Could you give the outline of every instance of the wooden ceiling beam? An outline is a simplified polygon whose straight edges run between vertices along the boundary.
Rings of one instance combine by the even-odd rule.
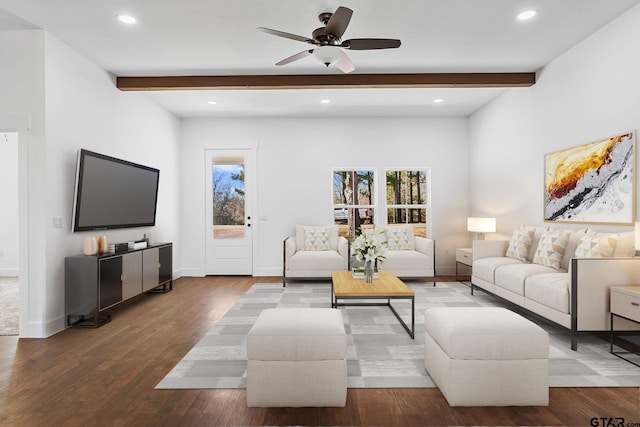
[[[240,75],[218,76],[163,76],[141,77],[117,77],[117,87],[123,91],[201,90],[236,90],[247,89],[251,90],[298,89],[310,89],[331,88],[335,89],[356,88],[485,88],[508,87],[528,87],[535,84],[535,72],[516,72],[514,73],[430,73],[384,74],[276,75]]]

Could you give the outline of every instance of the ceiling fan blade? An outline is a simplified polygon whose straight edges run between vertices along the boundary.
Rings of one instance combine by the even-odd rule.
[[[326,25],[325,31],[325,35],[332,35],[339,39],[341,38],[349,24],[353,12],[351,9],[344,7],[339,7],[329,20]]]
[[[317,42],[307,37],[297,35],[289,33],[263,27],[258,27],[258,31],[259,30],[269,34],[281,37],[298,41],[305,42],[313,44],[317,44]]]
[[[298,53],[282,60],[275,64],[276,65],[285,65],[310,55],[313,53],[314,49],[309,49],[311,50],[306,50]]]
[[[340,55],[339,59],[335,62],[335,66],[340,69],[343,73],[349,73],[355,70],[355,67],[350,59],[344,52],[340,51]]]
[[[346,40],[339,46],[346,49],[355,50],[363,50],[382,49],[397,48],[401,45],[401,41],[397,39],[386,39],[364,38],[357,39],[352,39]]]

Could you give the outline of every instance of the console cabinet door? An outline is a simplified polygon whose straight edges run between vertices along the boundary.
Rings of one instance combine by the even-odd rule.
[[[150,248],[142,251],[143,257],[142,263],[143,267],[142,287],[142,291],[146,292],[158,286],[160,282],[159,281],[159,248]]]
[[[159,284],[163,284],[172,280],[172,245],[168,245],[159,248]]]
[[[142,293],[142,252],[132,252],[134,253],[129,253],[122,256],[122,299],[126,300]]]
[[[116,257],[101,259],[99,262],[99,282],[98,286],[99,290],[99,310],[103,310],[121,301],[122,301],[122,283],[121,279],[122,271],[122,257]]]

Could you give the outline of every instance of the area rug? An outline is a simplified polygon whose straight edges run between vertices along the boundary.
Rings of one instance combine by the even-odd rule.
[[[424,311],[430,307],[499,306],[504,304],[495,297],[480,291],[471,296],[469,286],[456,282],[438,282],[435,287],[425,283],[408,283],[416,295],[416,312],[415,341],[410,337],[387,307],[341,307],[348,337],[347,359],[349,388],[421,388],[436,387],[424,367]],[[246,388],[246,335],[262,310],[274,307],[330,307],[330,284],[305,284],[293,283],[284,288],[279,284],[254,284],[232,308],[168,374],[155,388],[165,389]],[[593,387],[640,386],[640,368],[609,353],[609,344],[593,335],[580,335],[578,352],[570,350],[570,335],[566,330],[535,318],[534,320],[550,333],[550,387]],[[402,317],[410,323],[410,301],[395,300],[394,306]]]
[[[0,277],[0,336],[14,335],[18,335],[18,325],[19,308],[18,285],[19,282],[17,277]]]

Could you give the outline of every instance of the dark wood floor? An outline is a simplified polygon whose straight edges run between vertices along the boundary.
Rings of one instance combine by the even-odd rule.
[[[0,337],[0,426],[178,426],[285,425],[421,426],[428,425],[548,425],[579,426],[606,425],[602,419],[593,425],[591,418],[624,418],[626,423],[640,423],[640,392],[638,388],[551,388],[549,407],[506,407],[450,408],[438,389],[349,389],[346,408],[247,408],[245,390],[154,390],[155,386],[222,316],[254,282],[276,282],[279,278],[210,277],[206,278],[183,278],[175,282],[173,291],[167,294],[144,295],[114,313],[113,321],[99,329],[69,329],[47,339],[17,339],[13,337]]]

